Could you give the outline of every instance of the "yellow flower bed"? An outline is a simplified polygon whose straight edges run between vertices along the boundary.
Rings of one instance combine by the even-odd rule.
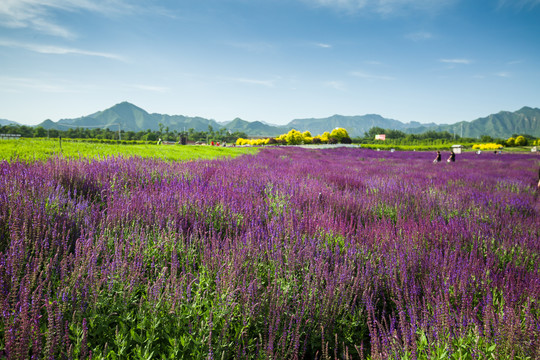
[[[472,147],[472,149],[485,150],[496,150],[502,147],[500,144],[494,143],[486,143],[484,144],[474,144]]]

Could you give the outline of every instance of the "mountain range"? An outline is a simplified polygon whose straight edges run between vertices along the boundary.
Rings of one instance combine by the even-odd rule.
[[[536,137],[540,137],[540,109],[536,108],[525,107],[515,112],[504,111],[471,121],[463,121],[452,124],[443,124],[411,122],[405,123],[373,114],[358,116],[351,116],[335,115],[325,118],[316,118],[294,119],[286,125],[276,125],[255,121],[251,122],[237,118],[231,121],[221,123],[214,120],[200,117],[191,117],[180,115],[150,114],[143,109],[128,102],[122,102],[102,111],[74,119],[62,119],[56,122],[47,120],[36,126],[41,126],[46,129],[53,129],[66,130],[70,128],[109,128],[116,131],[119,127],[124,131],[133,131],[158,130],[167,128],[171,131],[182,131],[192,129],[196,131],[208,131],[210,126],[214,131],[224,128],[232,132],[239,131],[243,132],[250,136],[268,137],[275,136],[285,133],[294,128],[299,131],[309,131],[315,135],[340,127],[347,129],[351,137],[362,136],[373,127],[398,130],[408,133],[421,133],[427,131],[445,131],[465,137],[479,137],[483,135],[488,135],[495,138],[507,138],[515,134],[526,134]]]
[[[17,123],[17,122],[9,120],[4,119],[0,119],[0,126],[13,125],[21,125]]]

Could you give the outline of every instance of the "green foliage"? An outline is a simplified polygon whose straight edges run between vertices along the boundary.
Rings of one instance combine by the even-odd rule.
[[[506,140],[506,145],[510,147],[512,147],[516,145],[515,142],[515,138],[513,137],[511,137]]]
[[[527,144],[527,139],[523,136],[519,135],[515,140],[515,145],[518,146],[526,146]]]
[[[387,141],[381,144],[361,144],[361,148],[372,149],[389,150],[391,149],[407,151],[430,151],[443,150],[448,151],[451,145],[450,143],[434,144],[427,143],[411,144],[406,144],[400,145],[392,144],[392,142]],[[466,148],[470,147],[474,144],[466,143],[462,143]]]
[[[226,156],[233,157],[244,154],[254,154],[257,149],[226,147],[194,146],[166,145],[158,146],[151,144],[141,144],[127,145],[116,143],[98,143],[59,141],[60,140],[20,139],[18,140],[0,140],[0,159],[9,160],[21,159],[27,161],[45,160],[51,157],[59,156],[76,159],[85,158],[102,158],[110,156],[119,156],[128,157],[135,156],[147,158],[157,158],[170,161],[181,161],[197,159],[209,159]]]
[[[158,137],[157,134],[153,133],[149,133],[143,136],[143,140],[148,141],[157,141]]]
[[[141,141],[155,141],[159,138],[165,141],[170,141],[175,142],[180,141],[181,136],[185,136],[192,141],[218,141],[222,142],[233,143],[240,137],[247,137],[246,132],[236,131],[230,131],[225,128],[214,131],[210,125],[207,131],[197,131],[191,127],[187,132],[180,132],[176,130],[169,131],[169,128],[160,123],[159,130],[127,131],[123,130],[111,129],[105,127],[101,128],[70,128],[66,130],[46,129],[41,126],[33,127],[22,125],[18,125],[0,126],[0,133],[13,134],[19,134],[24,138],[57,138],[61,137],[64,139],[108,140]]]
[[[496,344],[487,343],[484,339],[476,336],[472,333],[464,337],[457,338],[443,342],[431,343],[424,331],[418,331],[415,351],[406,351],[398,355],[398,358],[402,360],[410,360],[414,359],[421,360],[471,360],[479,358],[487,360],[492,359],[498,359],[495,355]]]
[[[229,294],[217,295],[215,287],[215,277],[202,268],[199,276],[190,286],[191,293],[173,309],[163,297],[156,302],[148,298],[148,289],[139,288],[129,292],[129,284],[115,283],[112,288],[101,291],[92,309],[78,316],[85,318],[82,322],[73,322],[70,328],[70,338],[74,345],[72,354],[76,358],[83,358],[91,350],[93,359],[125,359],[129,358],[146,359],[160,358],[173,359],[197,359],[209,357],[214,353],[227,358],[233,354],[235,344],[244,334],[249,323],[242,318],[239,306],[234,304]],[[220,337],[228,338],[228,342],[219,342]]]

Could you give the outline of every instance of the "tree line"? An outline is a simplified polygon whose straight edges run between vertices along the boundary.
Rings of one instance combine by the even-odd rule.
[[[215,131],[210,125],[207,131],[199,131],[191,128],[186,131],[171,130],[160,123],[158,130],[128,131],[122,130],[118,131],[108,128],[71,128],[66,130],[46,129],[40,126],[35,127],[31,126],[14,124],[0,126],[0,134],[18,134],[26,138],[59,138],[112,140],[157,142],[160,138],[163,141],[179,142],[183,136],[189,141],[236,143],[238,139],[244,140],[249,138],[245,132],[237,131],[233,132],[224,128]],[[493,143],[505,146],[515,146],[538,145],[539,140],[529,135],[513,134],[509,139],[496,138],[486,135],[476,138],[461,137],[446,131],[439,132],[431,130],[420,134],[411,134],[398,130],[386,129],[379,127],[373,127],[362,136],[350,138],[346,136],[335,141],[334,137],[330,133],[319,136],[311,137],[311,134],[303,134],[302,143],[318,143],[321,139],[323,143],[348,142],[363,144],[384,143],[390,145],[420,145],[443,144],[456,142],[469,143]],[[289,134],[282,134],[282,137],[289,135],[290,139],[277,137],[268,143],[292,143],[296,138]],[[376,134],[385,134],[386,141],[374,140]]]
[[[386,129],[379,127],[372,127],[369,131],[365,132],[363,137],[357,137],[352,139],[353,143],[366,144],[371,144],[375,142],[385,143],[389,145],[425,145],[451,143],[458,141],[464,143],[494,143],[503,146],[518,146],[535,145],[539,142],[535,137],[525,134],[513,134],[509,139],[495,138],[488,135],[484,135],[478,138],[464,137],[445,131],[439,132],[431,130],[420,134],[411,134],[398,130]],[[385,134],[386,141],[374,140],[376,134]]]
[[[66,130],[46,129],[40,126],[35,127],[24,125],[12,125],[0,126],[0,134],[19,134],[23,137],[28,138],[52,138],[85,139],[111,140],[134,141],[146,141],[153,142],[159,140],[177,142],[181,140],[181,137],[185,137],[190,141],[216,141],[230,143],[234,143],[239,138],[247,138],[247,133],[237,131],[233,132],[223,128],[216,131],[210,125],[207,131],[198,131],[192,128],[187,131],[171,130],[160,123],[159,130],[129,131],[122,130],[118,131],[107,128],[81,128],[83,127],[71,128]]]

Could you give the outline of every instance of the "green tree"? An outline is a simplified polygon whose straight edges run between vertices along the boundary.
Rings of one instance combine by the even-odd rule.
[[[481,135],[480,141],[483,143],[490,143],[494,142],[494,140],[491,136],[487,135],[483,135],[482,137]]]
[[[34,137],[41,137],[39,138],[45,137],[47,136],[47,132],[43,127],[39,126],[34,129]]]
[[[511,137],[506,140],[506,145],[510,147],[516,146],[515,145],[515,138],[513,137]]]
[[[380,127],[372,127],[364,134],[364,138],[372,140],[375,138],[375,135],[380,134],[385,134],[386,132],[386,130]]]
[[[156,133],[152,132],[148,133],[143,137],[143,140],[150,141],[157,141],[158,137]]]
[[[515,145],[518,146],[526,146],[527,144],[527,139],[523,136],[518,136],[515,140]]]

